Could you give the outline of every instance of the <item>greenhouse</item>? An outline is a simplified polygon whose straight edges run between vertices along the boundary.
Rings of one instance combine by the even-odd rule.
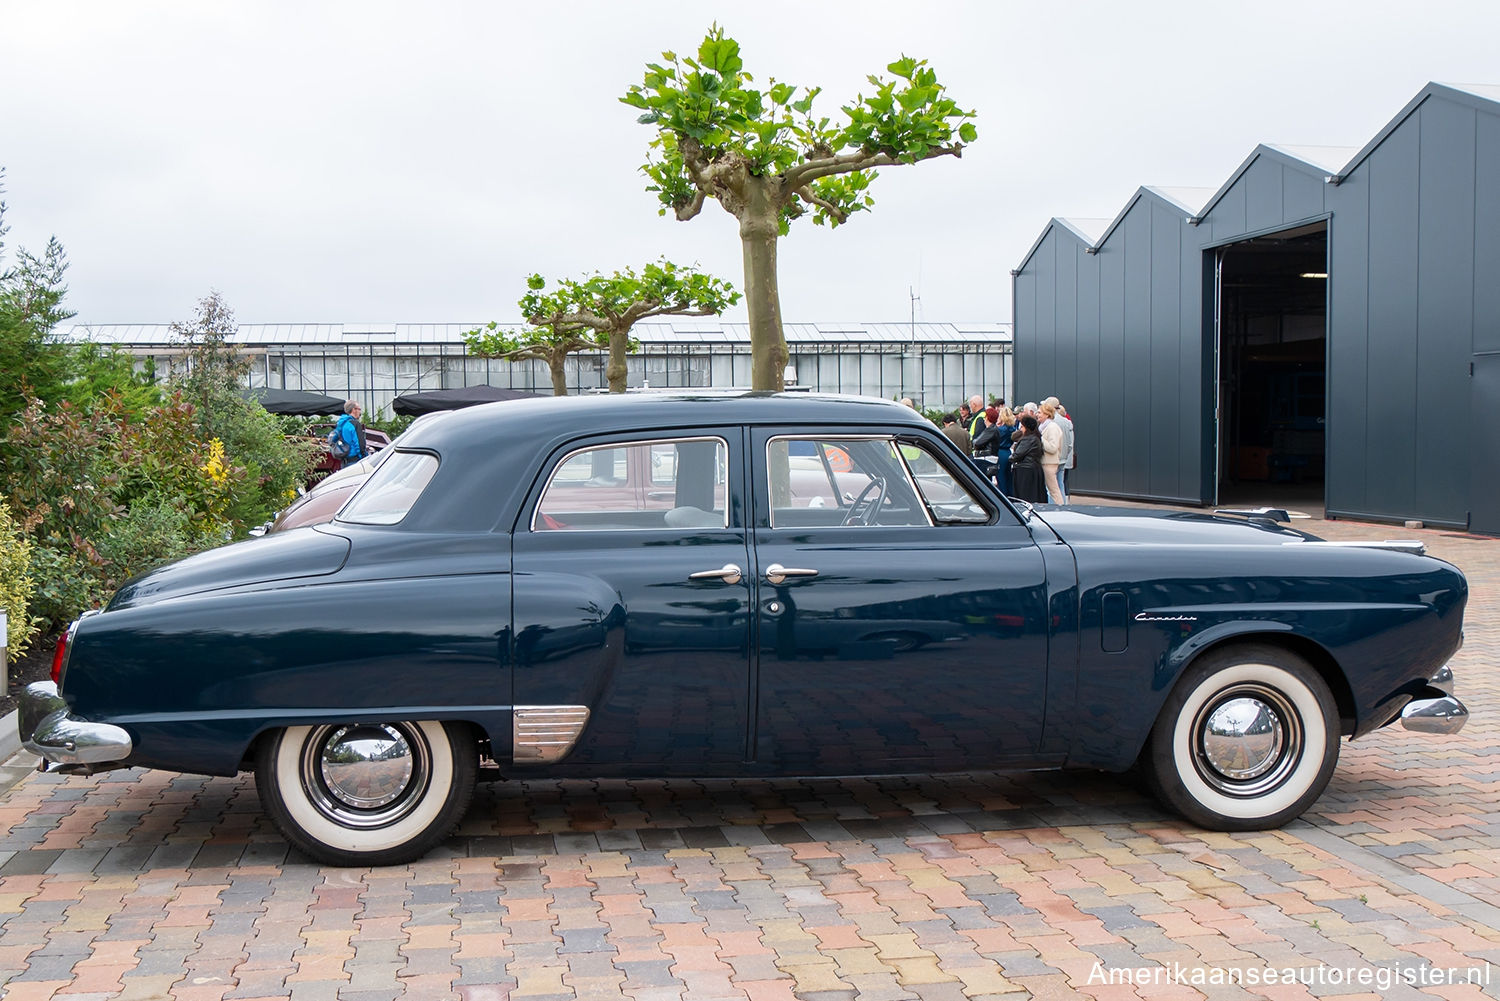
[[[316,392],[359,400],[368,415],[390,416],[391,400],[406,393],[478,385],[551,392],[550,372],[543,361],[514,362],[471,356],[462,336],[477,324],[241,324],[227,340],[252,360],[251,386]],[[784,377],[787,388],[888,398],[911,397],[919,406],[951,406],[975,393],[1008,397],[1011,385],[1011,324],[914,323],[796,323],[783,326],[791,358]],[[628,386],[633,389],[746,388],[752,383],[748,324],[681,319],[638,323],[632,332],[641,349],[628,358]],[[182,343],[170,325],[76,325],[61,332],[67,340],[116,345],[151,363],[159,376],[169,372],[182,353]],[[567,361],[569,391],[582,394],[607,389],[605,352],[573,354]]]

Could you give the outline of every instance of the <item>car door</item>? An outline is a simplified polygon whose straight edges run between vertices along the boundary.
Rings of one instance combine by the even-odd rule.
[[[516,739],[516,763],[555,764],[553,771],[582,774],[731,772],[746,757],[750,655],[750,583],[743,480],[743,429],[710,427],[662,434],[604,435],[577,442],[550,458],[513,534]]]
[[[968,475],[934,442],[852,430],[809,433],[763,428],[751,430],[754,580],[759,658],[753,752],[759,762],[781,772],[846,773],[980,767],[1027,759],[1040,745],[1047,683],[1048,639],[1046,574],[1040,552],[1024,523]]]

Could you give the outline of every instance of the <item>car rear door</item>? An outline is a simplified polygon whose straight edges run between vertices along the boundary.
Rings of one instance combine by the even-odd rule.
[[[807,432],[754,427],[750,434],[754,595],[758,657],[753,752],[758,762],[784,772],[846,773],[986,767],[1035,757],[1041,741],[1048,671],[1047,586],[1042,556],[1025,525],[935,443],[860,430]]]

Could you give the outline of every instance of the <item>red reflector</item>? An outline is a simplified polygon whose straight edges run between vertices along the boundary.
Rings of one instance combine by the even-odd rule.
[[[68,640],[71,634],[71,629],[58,637],[55,647],[50,676],[53,683],[60,684],[62,667],[65,659],[68,647]]]

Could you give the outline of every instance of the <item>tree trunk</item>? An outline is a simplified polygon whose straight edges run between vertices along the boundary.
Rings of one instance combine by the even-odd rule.
[[[629,344],[629,328],[623,331],[611,330],[608,337],[609,353],[606,374],[610,393],[625,393],[627,389],[627,377],[628,371],[626,357]]]
[[[548,359],[554,396],[568,396],[565,365],[567,357],[565,353],[554,355]]]
[[[744,270],[744,291],[748,310],[752,359],[752,388],[756,390],[781,390],[788,356],[781,319],[777,275],[777,248],[780,206],[770,187],[770,179],[751,178],[746,191],[746,202],[739,214]]]

